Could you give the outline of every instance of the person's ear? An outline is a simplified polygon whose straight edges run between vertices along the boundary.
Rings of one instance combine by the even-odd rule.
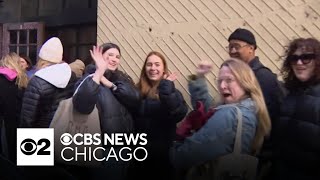
[[[255,50],[255,46],[253,45],[251,45],[249,46],[250,52],[254,52]]]

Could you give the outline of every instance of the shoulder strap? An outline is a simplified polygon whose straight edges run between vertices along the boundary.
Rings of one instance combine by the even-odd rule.
[[[234,150],[233,153],[239,154],[241,153],[241,149],[242,135],[242,126],[243,122],[242,117],[242,113],[240,109],[236,106],[234,105],[235,109],[236,107],[237,113],[237,117],[238,121],[237,126],[236,134],[234,146]]]
[[[238,106],[235,104],[229,104],[225,105],[222,105],[219,107],[215,109],[219,109],[225,107],[234,107],[236,109],[237,113],[237,118],[238,122],[237,123],[237,127],[235,139],[233,151],[233,153],[240,154],[241,154],[241,150],[242,134],[242,126],[243,122],[242,117],[242,113]]]
[[[79,84],[74,93],[73,96],[77,93],[80,87],[85,81],[87,78],[92,77],[93,77],[94,74],[91,74],[89,75],[83,79],[81,83]]]

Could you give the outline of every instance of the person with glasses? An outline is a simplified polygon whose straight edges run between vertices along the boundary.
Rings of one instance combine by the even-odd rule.
[[[276,175],[277,179],[320,179],[320,129],[320,42],[313,38],[300,38],[294,40],[290,43],[286,52],[281,71],[283,75],[284,83],[289,93],[285,99],[280,109],[280,115],[274,126],[274,137],[276,144]]]
[[[277,81],[277,77],[270,69],[266,67],[260,62],[259,57],[255,55],[255,51],[257,48],[256,41],[253,33],[246,29],[238,28],[229,36],[228,40],[229,44],[227,48],[229,52],[230,57],[239,59],[243,61],[249,65],[253,71],[261,87],[271,120],[277,117],[278,112],[282,98],[281,90]]]
[[[255,37],[252,32],[246,29],[238,28],[230,35],[228,39],[229,43],[228,49],[230,57],[237,58],[241,60],[249,65],[253,71],[257,79],[262,90],[265,102],[272,122],[278,117],[280,105],[285,95],[285,91],[282,87],[282,83],[277,80],[277,76],[268,68],[261,63],[258,56],[256,56],[255,52],[257,48]],[[266,169],[265,167],[269,167],[272,157],[272,137],[270,136],[265,142],[262,150],[259,155],[259,173],[260,175],[260,168],[265,169],[261,171],[262,172],[268,172],[261,176],[269,176],[271,173],[269,168]],[[266,179],[270,179],[270,177],[266,177]]]
[[[202,164],[228,154],[232,152],[233,150],[238,120],[236,106],[239,108],[242,114],[243,123],[241,147],[242,153],[254,155],[259,151],[263,143],[265,135],[268,135],[271,128],[271,123],[263,97],[261,89],[253,72],[247,64],[237,59],[228,59],[221,65],[218,76],[217,85],[221,98],[220,105],[214,108],[215,112],[198,131],[193,132],[191,136],[184,139],[183,141],[175,143],[171,150],[171,157],[174,164],[178,171],[183,171],[195,166]],[[198,67],[196,75],[190,76],[189,87],[189,91],[191,95],[192,104],[194,105],[200,101],[205,105],[207,111],[213,103],[208,91],[204,75],[211,71],[211,65],[201,61]]]

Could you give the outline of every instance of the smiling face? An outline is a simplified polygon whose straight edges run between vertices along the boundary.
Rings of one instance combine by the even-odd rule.
[[[103,58],[107,61],[108,65],[107,66],[109,70],[113,71],[117,69],[120,62],[120,51],[119,53],[118,49],[114,48],[111,48],[109,49],[105,52],[103,54]]]
[[[254,46],[247,43],[243,41],[234,39],[229,41],[228,49],[230,57],[239,59],[247,63],[249,63],[255,56],[254,50]]]
[[[147,77],[151,82],[155,82],[159,81],[163,78],[164,72],[164,65],[163,61],[160,57],[155,55],[152,55],[148,57],[147,60],[145,67],[145,72]]]
[[[304,50],[300,48],[296,50],[290,58],[289,56],[290,63],[295,75],[297,78],[298,79],[303,82],[308,81],[314,74],[314,72],[316,67],[315,60],[314,62],[315,55],[311,52],[304,51]]]
[[[226,104],[235,103],[240,101],[245,95],[245,91],[240,85],[238,81],[228,66],[222,66],[222,67],[219,72],[217,83],[218,83],[219,91],[223,103],[224,102]]]

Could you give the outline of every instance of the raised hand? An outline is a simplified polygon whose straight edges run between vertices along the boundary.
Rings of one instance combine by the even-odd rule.
[[[91,56],[93,60],[94,60],[96,65],[97,71],[101,71],[99,72],[104,73],[107,69],[107,64],[108,56],[106,60],[103,58],[102,52],[102,48],[98,46],[93,46],[93,49],[91,50],[90,51]]]
[[[90,52],[92,58],[95,62],[96,66],[96,70],[93,77],[93,81],[94,81],[98,84],[100,84],[101,78],[103,77],[104,73],[107,69],[107,64],[108,66],[107,60],[108,62],[108,56],[106,60],[103,57],[102,52],[102,48],[97,46],[93,46],[93,48]]]
[[[212,63],[208,61],[201,61],[198,65],[196,69],[196,72],[198,76],[203,76],[212,70]]]
[[[179,73],[178,72],[174,72],[170,74],[170,73],[164,75],[163,78],[167,80],[174,81],[178,78]]]

